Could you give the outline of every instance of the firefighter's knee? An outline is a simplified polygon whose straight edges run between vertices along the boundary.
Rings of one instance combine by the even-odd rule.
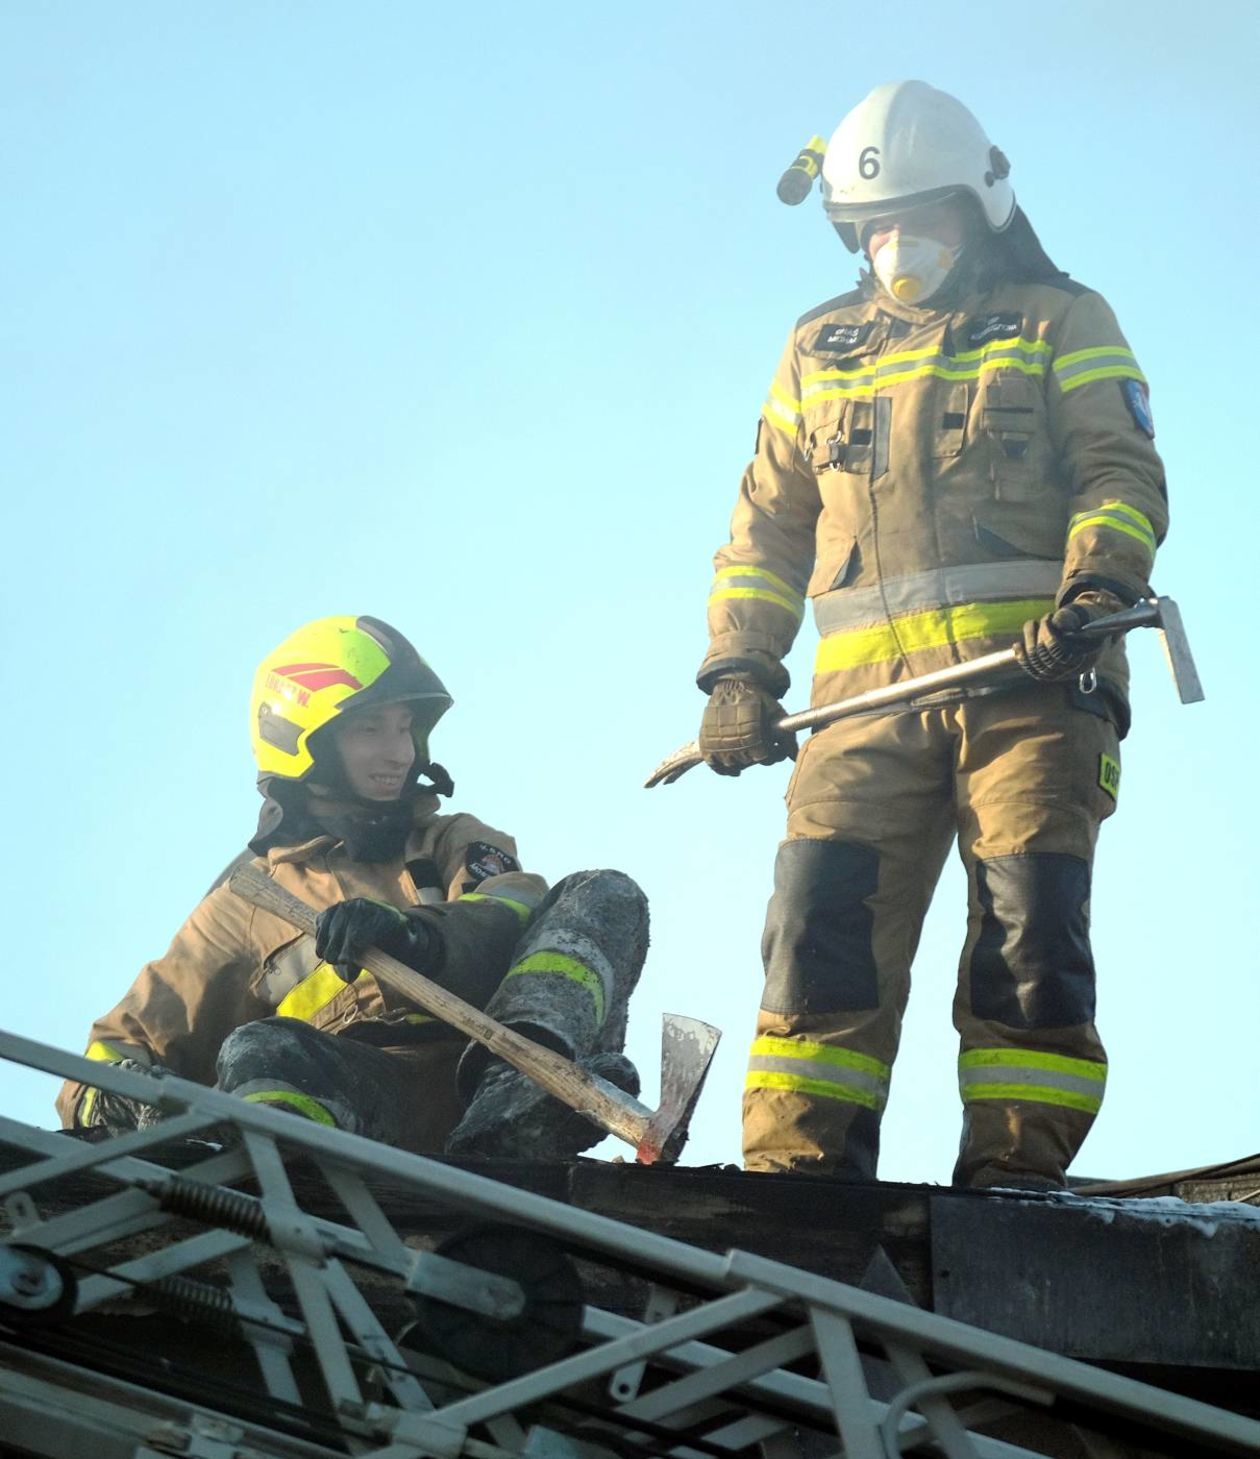
[[[325,1037],[298,1020],[284,1017],[270,1017],[245,1024],[232,1031],[223,1041],[216,1062],[217,1087],[231,1092],[244,1084],[272,1075],[291,1080],[307,1069],[311,1061],[313,1043]]]
[[[774,890],[768,909],[762,948],[766,977],[762,1007],[771,1012],[804,1014],[871,1010],[879,1006],[878,978],[872,939],[873,917],[870,902],[878,884],[878,856],[874,848],[851,842],[797,839],[781,843],[776,860]]]
[[[974,1017],[1018,1029],[1068,1027],[1092,1022],[1095,1010],[1094,966],[1089,940],[1088,907],[1091,868],[1083,858],[1063,853],[1033,852],[977,861],[974,871],[980,925],[968,966],[970,1008]]]

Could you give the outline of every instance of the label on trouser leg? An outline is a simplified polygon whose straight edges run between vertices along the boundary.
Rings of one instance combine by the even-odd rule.
[[[878,855],[871,847],[848,842],[798,839],[781,844],[776,860],[774,890],[767,913],[762,949],[766,977],[761,1006],[768,1011],[793,1015],[872,1010],[879,1005],[878,979],[872,940],[873,915],[869,902],[878,886]]]

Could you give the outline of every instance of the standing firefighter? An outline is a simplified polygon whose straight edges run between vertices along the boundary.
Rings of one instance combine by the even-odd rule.
[[[1081,639],[1080,628],[1143,597],[1168,514],[1144,379],[1104,299],[1054,268],[1014,200],[1007,161],[960,102],[917,81],[881,86],[845,118],[825,150],[824,208],[846,246],[870,261],[857,289],[808,312],[793,329],[768,397],[709,601],[710,647],[698,680],[709,696],[699,740],[706,761],[722,774],[785,758],[794,744],[772,726],[789,679],[782,664],[810,598],[820,635],[812,702],[822,704],[1015,645],[1026,686],[942,694],[907,710],[840,720],[802,745],[788,791],[787,839],[780,846],[763,944],[766,980],[744,1098],[745,1157],[749,1168],[872,1176],[913,957],[931,893],[955,834],[969,881],[969,917],[955,1006],[964,1120],[956,1183],[1060,1185],[1101,1104],[1107,1064],[1094,1024],[1094,969],[1089,940],[1090,869],[1098,828],[1116,804],[1119,738],[1128,730],[1127,671],[1121,643]]]
[[[250,721],[264,807],[250,850],[271,878],[320,911],[314,938],[243,902],[222,881],[199,904],[163,957],[144,968],[123,1000],[93,1026],[87,1057],[176,1074],[409,1150],[563,1157],[597,1143],[602,1132],[384,985],[357,964],[364,947],[377,946],[503,1022],[637,1094],[638,1079],[622,1050],[628,1003],[647,948],[647,907],[635,883],[618,872],[579,872],[549,891],[541,877],[520,870],[513,840],[467,814],[439,815],[439,796],[452,792],[450,778],[429,757],[428,736],[452,701],[439,679],[401,634],[371,617],[330,617],[307,624],[263,660],[255,679]],[[126,1130],[153,1118],[149,1107],[70,1082],[57,1101],[65,1125]]]

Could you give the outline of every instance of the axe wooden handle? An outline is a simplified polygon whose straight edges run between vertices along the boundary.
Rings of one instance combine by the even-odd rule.
[[[361,954],[361,964],[383,983],[504,1059],[549,1093],[602,1128],[638,1149],[647,1133],[652,1113],[623,1091],[587,1073],[570,1060],[523,1037],[383,951],[371,948]],[[236,869],[229,878],[230,889],[244,900],[313,936],[317,912],[256,867],[248,864]]]

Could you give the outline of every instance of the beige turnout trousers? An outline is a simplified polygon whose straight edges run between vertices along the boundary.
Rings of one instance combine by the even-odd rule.
[[[763,946],[766,980],[744,1097],[744,1146],[747,1168],[875,1176],[879,1132],[922,922],[950,844],[955,837],[968,877],[968,918],[954,1007],[964,1119],[955,1182],[975,1186],[1017,1180],[1061,1183],[1100,1106],[1106,1074],[1105,1053],[1094,1025],[1094,969],[1089,940],[1090,871],[1098,827],[1114,808],[1119,774],[1117,732],[1098,704],[1071,685],[1033,685],[913,711],[863,716],[835,723],[804,743],[788,791],[787,839],[780,845]]]

